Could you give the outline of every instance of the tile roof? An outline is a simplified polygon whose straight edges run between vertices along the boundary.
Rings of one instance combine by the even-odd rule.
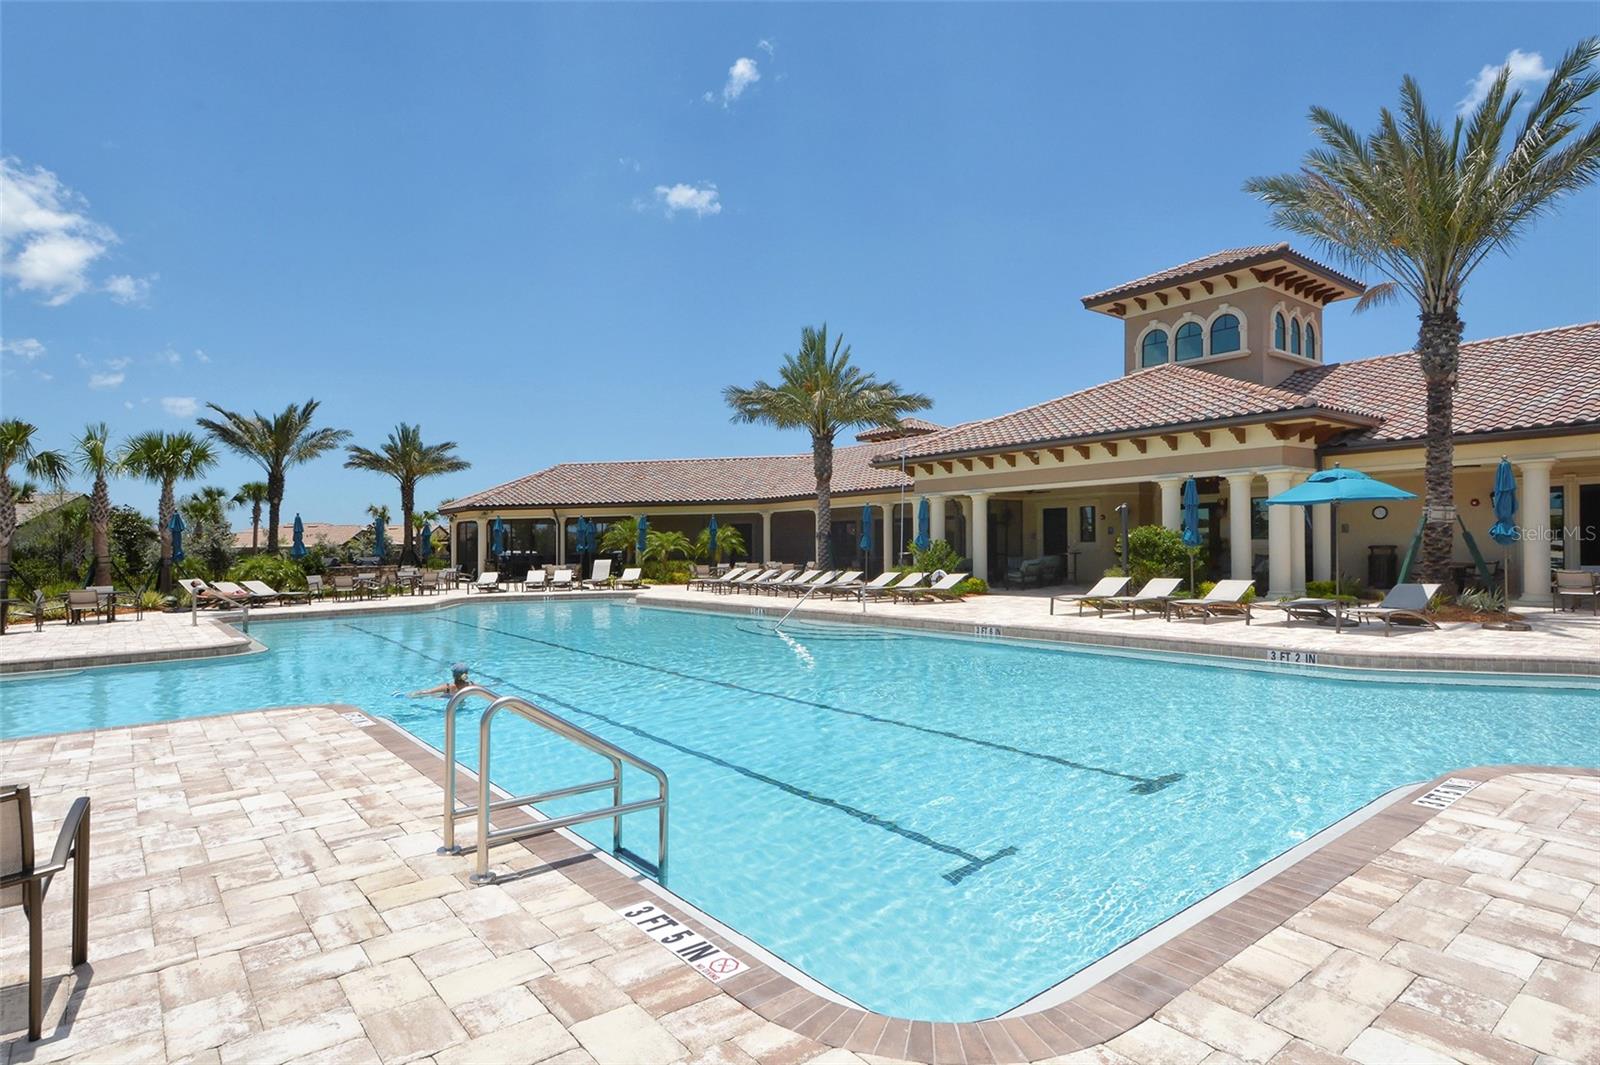
[[[1306,409],[1311,404],[1304,395],[1177,364],[1168,364],[1134,372],[1124,377],[995,418],[973,422],[909,441],[905,452],[910,458],[967,453],[1009,447],[1055,443]],[[1361,409],[1342,406],[1330,412],[1360,422],[1372,417]],[[885,462],[897,458],[899,453],[881,455]]]
[[[862,442],[875,441],[883,441],[908,436],[922,435],[940,430],[945,427],[917,417],[902,418],[899,427],[882,426],[869,429],[857,434],[855,439]]]
[[[344,545],[360,534],[372,528],[372,523],[356,524],[317,522],[303,522],[304,540],[307,546],[322,543],[335,547]],[[249,527],[234,530],[234,549],[247,549],[251,547],[252,532]],[[280,547],[285,548],[293,541],[293,524],[286,524],[279,527]],[[400,543],[403,537],[403,528],[399,525],[391,525],[386,528],[390,543]],[[259,543],[264,546],[268,538],[268,527],[264,524],[260,531]]]
[[[1461,345],[1458,382],[1454,403],[1454,433],[1458,435],[1600,424],[1600,321],[1469,342]],[[1319,403],[1370,410],[1384,416],[1380,425],[1344,436],[1333,447],[1419,439],[1425,435],[1425,387],[1415,351],[1301,370],[1279,385]]]
[[[810,452],[797,455],[571,463],[561,464],[453,501],[441,509],[447,513],[479,507],[560,507],[689,503],[760,503],[809,498],[816,493]],[[896,490],[903,484],[899,470],[873,468],[869,463],[883,443],[838,447],[834,454],[833,494]]]
[[[1249,246],[1224,250],[1082,297],[1082,304],[1089,306],[1119,297],[1213,275],[1229,268],[1239,268],[1278,258],[1287,258],[1324,275],[1359,293],[1364,291],[1364,286],[1356,280],[1331,269],[1292,249],[1286,241],[1277,244]]]

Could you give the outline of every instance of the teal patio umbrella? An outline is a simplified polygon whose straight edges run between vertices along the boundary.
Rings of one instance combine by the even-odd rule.
[[[1341,585],[1340,563],[1338,547],[1338,505],[1345,502],[1384,501],[1414,499],[1415,494],[1372,478],[1364,473],[1336,466],[1313,474],[1304,482],[1264,501],[1268,505],[1308,506],[1331,504],[1332,544],[1334,567],[1334,595],[1337,600]],[[1342,630],[1342,611],[1336,611],[1336,631]]]
[[[304,558],[308,553],[304,540],[304,525],[300,516],[297,512],[293,524],[293,539],[290,551],[291,558],[298,560]]]
[[[1512,466],[1507,458],[1502,457],[1497,468],[1491,499],[1496,521],[1489,530],[1491,538],[1500,544],[1508,546],[1520,539],[1520,531],[1515,521],[1517,506],[1516,484]],[[1505,596],[1509,604],[1509,556],[1504,566]],[[1526,575],[1524,585],[1526,597]]]
[[[380,562],[385,558],[387,551],[386,526],[382,520],[374,518],[374,553]]]
[[[1196,480],[1192,476],[1184,482],[1182,501],[1182,541],[1189,550],[1190,571],[1189,592],[1191,596],[1197,595],[1194,577],[1195,551],[1201,544],[1199,529],[1198,491]]]
[[[491,523],[491,554],[497,559],[503,551],[503,545],[504,527],[502,519],[496,517]]]
[[[931,531],[930,505],[928,499],[925,495],[919,502],[917,516],[917,531],[914,541],[917,550],[926,551],[932,542]]]
[[[714,567],[718,560],[718,546],[719,524],[716,516],[712,514],[708,528],[708,559]]]
[[[640,515],[637,521],[636,554],[636,560],[642,563],[643,557],[647,547],[648,519],[646,515]]]
[[[874,545],[874,523],[871,505],[863,505],[861,513],[861,522],[862,530],[859,540],[859,546],[862,553],[864,569],[869,567],[871,555]]]
[[[421,559],[425,562],[430,558],[433,550],[432,543],[433,529],[429,523],[424,522],[420,530],[420,542],[418,546],[418,552]]]
[[[171,559],[174,564],[183,561],[186,557],[182,545],[182,533],[186,527],[180,513],[175,510],[169,523],[172,544]]]

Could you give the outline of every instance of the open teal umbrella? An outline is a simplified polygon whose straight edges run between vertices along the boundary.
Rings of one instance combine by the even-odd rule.
[[[647,515],[640,515],[637,521],[636,556],[636,560],[642,561],[647,546],[648,520]]]
[[[1515,522],[1517,507],[1517,495],[1515,478],[1510,461],[1503,456],[1497,468],[1491,499],[1496,521],[1489,530],[1491,538],[1501,545],[1510,545],[1520,539],[1520,531]],[[1509,604],[1509,556],[1503,566],[1503,573],[1506,599]]]
[[[291,558],[298,560],[304,558],[308,553],[304,540],[304,526],[300,515],[296,513],[293,524],[293,539],[290,554]]]
[[[1415,494],[1372,478],[1363,472],[1335,467],[1312,474],[1305,482],[1265,500],[1267,505],[1282,505],[1309,506],[1330,504],[1332,508],[1333,555],[1334,563],[1334,597],[1338,597],[1341,586],[1338,540],[1338,504],[1347,502],[1413,499]],[[1342,630],[1342,611],[1336,611],[1336,630]]]
[[[172,546],[171,559],[174,564],[183,561],[186,557],[182,545],[182,533],[186,527],[180,513],[175,511],[169,523],[169,529],[171,533],[171,542]]]
[[[716,565],[719,545],[718,546],[719,525],[716,516],[712,514],[708,528],[708,558],[712,565]]]
[[[914,541],[917,550],[926,551],[932,542],[931,531],[930,504],[928,498],[924,496],[919,502],[917,516],[917,531]]]
[[[1196,480],[1192,476],[1184,482],[1182,501],[1182,516],[1181,529],[1182,541],[1189,550],[1190,572],[1189,595],[1197,595],[1194,577],[1195,551],[1201,544],[1199,525],[1198,492]]]
[[[424,522],[420,530],[420,541],[418,548],[420,558],[425,562],[430,558],[433,550],[432,543],[433,529],[429,523]]]
[[[874,523],[871,505],[863,505],[861,515],[861,524],[862,530],[859,540],[859,546],[864,558],[864,565],[869,562],[874,545]]]

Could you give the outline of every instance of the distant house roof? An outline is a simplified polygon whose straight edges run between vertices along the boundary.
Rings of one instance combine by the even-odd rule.
[[[940,430],[944,427],[926,420],[913,417],[903,418],[898,427],[881,426],[857,433],[855,439],[860,442],[880,442],[893,439],[922,435]]]
[[[556,465],[521,478],[452,501],[441,510],[448,513],[487,507],[563,508],[579,506],[718,503],[723,504],[760,504],[809,498],[817,494],[810,452],[797,455],[572,463]],[[834,495],[896,490],[906,483],[897,470],[872,468],[870,461],[883,444],[863,444],[835,449],[832,488]]]
[[[1165,364],[1011,413],[958,426],[909,441],[904,453],[909,458],[926,458],[1049,444],[1290,413],[1316,414],[1352,428],[1329,447],[1356,447],[1422,438],[1425,431],[1425,390],[1416,353],[1406,353],[1302,369],[1274,387],[1236,379],[1180,364]],[[1454,412],[1456,435],[1600,424],[1600,321],[1462,344]],[[902,456],[881,449],[877,461],[890,466]]]
[[[304,542],[309,546],[320,543],[333,547],[343,546],[361,534],[372,529],[372,523],[352,524],[317,522],[303,522]],[[234,530],[234,549],[250,549],[252,542],[252,530],[248,527]],[[279,526],[279,549],[286,549],[293,541],[293,525],[289,524]],[[399,543],[403,538],[403,525],[388,525],[387,536],[392,543]],[[262,526],[259,536],[259,544],[264,547],[268,539],[268,527]]]
[[[1250,246],[1222,250],[1081,298],[1086,307],[1212,276],[1233,269],[1241,269],[1278,260],[1284,260],[1327,277],[1358,296],[1366,287],[1358,281],[1334,270],[1296,251],[1286,241],[1275,244]]]
[[[52,512],[86,497],[83,493],[68,490],[57,492],[38,492],[31,500],[16,503],[16,525],[19,529],[35,519]]]

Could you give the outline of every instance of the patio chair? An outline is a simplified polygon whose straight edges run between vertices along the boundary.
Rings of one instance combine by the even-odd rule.
[[[139,594],[128,592],[118,592],[113,585],[95,586],[88,586],[99,595],[108,620],[115,620],[115,614],[119,605],[125,604],[134,607],[135,620],[142,620],[143,604]]]
[[[1392,587],[1382,601],[1374,606],[1356,607],[1350,613],[1360,623],[1369,619],[1384,622],[1386,637],[1391,635],[1396,621],[1407,622],[1437,630],[1439,626],[1424,613],[1441,586],[1437,584],[1403,583]]]
[[[965,597],[955,591],[956,587],[967,578],[968,574],[964,572],[946,574],[929,587],[893,588],[888,592],[895,601],[913,602],[932,601],[961,601]]]
[[[101,600],[99,594],[92,589],[85,588],[68,590],[65,597],[68,624],[81,624],[85,613],[99,615]]]
[[[357,586],[355,577],[350,574],[337,574],[332,577],[332,591],[336,600],[351,597],[359,597],[363,590]]]
[[[308,597],[318,599],[324,598],[327,592],[322,575],[306,575]]]
[[[1243,600],[1253,587],[1253,580],[1231,579],[1217,582],[1211,591],[1202,597],[1167,600],[1168,618],[1200,617],[1207,624],[1212,617],[1229,616],[1242,616],[1248,626],[1252,619],[1251,605]]]
[[[550,579],[549,585],[552,590],[570,590],[575,588],[573,571],[566,568],[556,568]]]
[[[610,572],[612,564],[612,560],[608,558],[595,561],[592,565],[591,578],[583,583],[583,588],[596,589],[610,586],[611,579]]]
[[[1121,594],[1131,579],[1127,577],[1104,577],[1085,592],[1052,596],[1050,600],[1050,612],[1052,616],[1056,613],[1055,607],[1057,603],[1066,604],[1074,603],[1078,605],[1078,612],[1081,617],[1084,605],[1093,605],[1099,600]]]
[[[439,571],[425,569],[418,572],[415,579],[415,588],[418,594],[438,594],[440,590],[440,584]]]
[[[1583,570],[1557,570],[1554,575],[1552,594],[1552,611],[1563,609],[1562,602],[1566,598],[1572,601],[1570,608],[1575,612],[1582,600],[1587,598],[1593,614],[1600,614],[1600,573]]]
[[[248,580],[242,582],[245,589],[253,595],[254,601],[267,602],[276,602],[286,605],[291,605],[309,599],[309,593],[298,591],[279,591],[259,580]]]
[[[642,567],[629,567],[624,569],[620,577],[616,579],[614,586],[621,588],[640,588],[642,584]]]
[[[924,572],[914,571],[905,574],[899,582],[870,590],[862,589],[864,598],[885,599],[892,597],[895,592],[904,592],[920,586],[927,576]]]
[[[469,593],[475,589],[482,593],[492,593],[501,591],[498,571],[487,571],[482,574],[468,586]]]
[[[837,598],[841,596],[855,596],[860,597],[881,590],[900,577],[900,572],[893,570],[887,570],[865,583],[858,579],[848,582],[842,581],[836,582],[823,593],[830,598]]]
[[[42,1033],[43,1007],[43,964],[44,900],[56,874],[63,872],[69,861],[73,863],[71,961],[74,968],[86,964],[88,956],[90,798],[75,798],[62,824],[50,861],[42,867],[36,864],[30,787],[24,783],[0,788],[0,908],[22,905],[26,916],[29,938],[28,1041],[39,1041]]]
[[[1140,608],[1151,614],[1166,614],[1168,605],[1183,582],[1181,578],[1153,578],[1135,593],[1105,597],[1094,604],[1099,616],[1103,616],[1106,609],[1120,610],[1129,609],[1129,618],[1135,618]]]
[[[45,618],[48,608],[45,596],[42,591],[36,589],[33,594],[31,605],[21,606],[18,611],[23,619],[28,619],[33,621],[36,632],[42,631]],[[1,605],[0,609],[7,609]]]

